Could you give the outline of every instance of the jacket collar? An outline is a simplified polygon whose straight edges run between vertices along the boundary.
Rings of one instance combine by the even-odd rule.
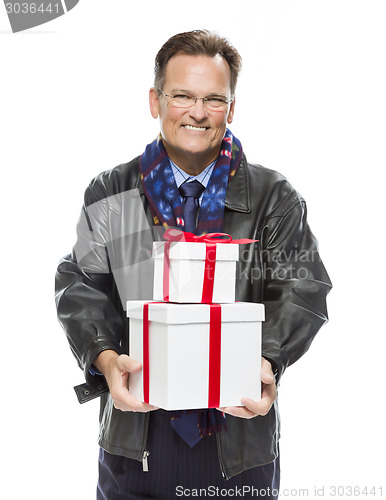
[[[245,155],[243,154],[240,164],[233,178],[229,183],[227,189],[225,201],[225,207],[230,210],[245,213],[250,213],[251,210],[250,197],[249,181],[247,169],[247,161]]]
[[[251,209],[250,206],[250,196],[249,181],[247,169],[247,161],[245,155],[243,154],[240,164],[235,174],[235,175],[229,183],[227,189],[225,201],[225,207],[230,210],[245,213],[250,213]],[[140,195],[144,194],[142,182],[140,182],[140,174],[139,174],[136,187],[138,188]]]

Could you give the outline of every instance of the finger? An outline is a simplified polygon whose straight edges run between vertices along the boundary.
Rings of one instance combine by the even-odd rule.
[[[142,367],[142,364],[138,361],[126,355],[120,355],[117,359],[118,365],[121,371],[124,372],[134,373],[140,371]]]
[[[146,411],[152,411],[157,410],[160,408],[149,404],[142,403],[146,409]]]
[[[122,411],[145,412],[158,409],[158,408],[152,405],[144,403],[138,400],[133,396],[127,390],[117,391],[113,398],[114,407]]]
[[[276,386],[275,384],[263,384],[262,387],[262,399],[269,398],[271,401],[272,402],[276,399],[277,395],[277,391]]]
[[[242,398],[241,401],[245,406],[248,410],[258,415],[265,416],[269,411],[272,405],[275,398],[269,395],[262,397],[260,401],[255,401],[249,398]]]
[[[252,418],[256,416],[256,413],[255,413],[246,407],[244,406],[234,406],[232,407],[227,407],[219,408],[217,409],[223,412],[223,413],[230,414],[230,415],[245,418]]]
[[[261,372],[260,377],[262,382],[266,384],[270,384],[274,383],[275,379],[273,373],[271,363],[267,360],[263,358],[262,359],[261,368]]]
[[[158,410],[159,408],[152,405],[141,402],[135,399],[134,399],[132,403],[129,405],[122,408],[123,411],[141,412],[145,413],[151,411]]]
[[[152,410],[154,408],[147,408],[143,405],[145,404],[138,403],[126,404],[122,402],[119,400],[115,401],[114,402],[114,407],[119,410],[125,412],[137,412],[144,413]]]
[[[260,377],[262,382],[266,384],[273,384],[275,381],[274,376],[271,370],[270,371],[262,370],[261,369],[261,373]]]
[[[235,417],[242,418],[251,419],[258,415],[257,414],[249,410],[248,408],[240,406],[235,406],[237,407],[229,407],[217,408],[217,410],[221,411],[226,414],[228,414]]]
[[[134,398],[122,398],[118,396],[116,399],[113,399],[113,403],[115,408],[125,412],[131,411],[132,412],[147,412],[160,409],[152,405],[143,403],[139,401]]]
[[[122,374],[121,375],[121,387],[128,389],[129,373],[127,371]]]

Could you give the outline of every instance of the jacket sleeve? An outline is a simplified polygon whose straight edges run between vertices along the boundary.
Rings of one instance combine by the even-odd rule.
[[[71,349],[84,373],[87,381],[92,381],[90,370],[93,362],[100,352],[111,348],[120,354],[123,325],[121,314],[115,306],[113,298],[114,283],[113,276],[109,267],[107,248],[108,234],[107,215],[102,203],[95,203],[90,205],[93,195],[89,187],[85,194],[85,203],[77,227],[77,241],[71,255],[62,258],[57,269],[55,282],[56,300],[58,318],[67,336]]]
[[[326,297],[332,286],[330,280],[319,255],[318,244],[308,225],[306,204],[293,189],[284,201],[286,208],[279,204],[276,210],[268,217],[260,234],[263,272],[264,276],[263,299],[266,310],[266,320],[263,324],[263,335],[262,348],[263,356],[270,360],[276,369],[277,382],[286,368],[297,360],[306,352],[319,329],[328,320],[326,302]],[[290,197],[291,203],[287,204]]]

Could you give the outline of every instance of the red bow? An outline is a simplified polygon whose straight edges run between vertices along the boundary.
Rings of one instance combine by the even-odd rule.
[[[244,244],[260,241],[246,238],[241,239],[233,240],[232,236],[226,233],[209,233],[198,236],[194,234],[189,232],[185,232],[178,229],[168,229],[164,234],[163,238],[171,242],[181,241],[190,242],[213,243],[221,243]]]
[[[224,233],[210,233],[198,236],[188,232],[184,232],[178,229],[169,229],[165,232],[164,237],[167,241],[165,244],[164,255],[163,293],[163,301],[169,301],[169,278],[170,266],[169,251],[171,242],[197,242],[206,244],[206,252],[204,278],[202,298],[201,303],[213,303],[213,294],[216,255],[216,244],[245,244],[259,241],[245,238],[243,239],[233,240],[231,235]]]

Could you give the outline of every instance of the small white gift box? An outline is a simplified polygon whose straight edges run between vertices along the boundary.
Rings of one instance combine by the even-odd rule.
[[[233,244],[217,243],[216,245],[199,242],[174,241],[170,243],[160,242],[153,242],[154,274],[153,301],[163,300],[180,303],[231,303],[235,302],[235,285],[236,263],[239,258],[239,244]]]
[[[264,319],[264,304],[239,302],[231,304],[185,304],[157,303],[142,301],[127,301],[127,315],[130,319],[130,356],[143,364],[142,370],[129,376],[129,390],[137,399],[167,410],[176,410],[241,405],[241,397],[249,397],[257,401],[261,396],[260,370],[261,366],[261,326]]]

